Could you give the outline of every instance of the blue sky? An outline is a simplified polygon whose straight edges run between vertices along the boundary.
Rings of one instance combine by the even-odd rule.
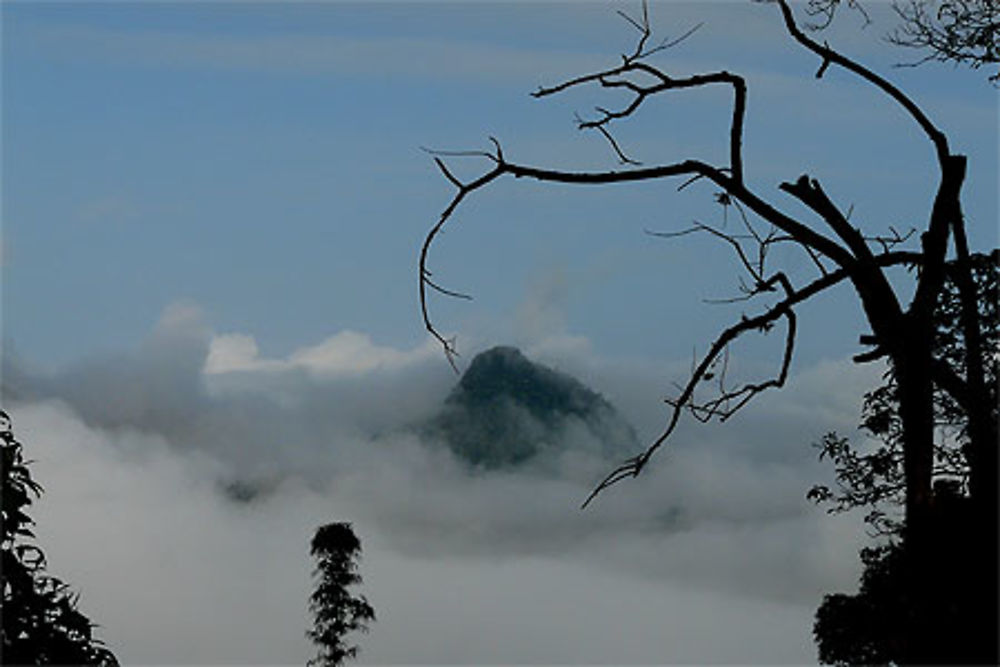
[[[576,133],[571,114],[605,102],[595,90],[537,102],[526,95],[537,86],[614,60],[632,41],[631,29],[604,4],[454,4],[6,3],[4,10],[4,336],[18,354],[47,366],[137,343],[169,303],[187,299],[204,308],[215,330],[249,332],[269,354],[283,355],[346,328],[362,329],[386,345],[410,346],[423,338],[414,299],[416,250],[421,237],[451,193],[419,146],[481,149],[491,134],[500,138],[511,158],[546,165],[612,167],[614,158],[599,137]],[[592,192],[505,182],[462,211],[462,221],[433,258],[447,284],[477,295],[475,304],[438,304],[447,330],[503,334],[508,314],[555,271],[563,273],[565,326],[593,339],[600,349],[660,355],[688,348],[702,330],[682,323],[702,316],[695,299],[731,294],[736,268],[720,250],[691,239],[665,243],[643,236],[643,228],[672,229],[720,217],[707,189],[671,196],[668,184]],[[769,7],[723,2],[704,7],[664,2],[653,7],[655,26],[668,36],[706,20],[699,34],[655,61],[678,72],[727,67],[747,74],[751,92],[747,129],[747,173],[764,194],[795,210],[774,187],[807,169],[858,210],[872,230],[922,220],[933,181],[927,146],[896,110],[840,72],[815,82],[813,59],[789,44]],[[996,237],[996,94],[976,72],[931,66],[890,71],[973,158],[965,202],[974,239],[985,245]],[[618,132],[625,145],[647,164],[693,155],[722,160],[727,109],[724,91],[703,91],[660,101]],[[860,57],[881,67],[911,56],[881,43],[878,23],[861,32],[859,17],[845,16],[836,35]],[[839,353],[854,344],[852,336],[822,342]]]
[[[847,287],[803,307],[792,384],[721,427],[684,423],[654,470],[582,514],[575,509],[608,462],[568,459],[558,478],[516,473],[478,477],[400,432],[438,407],[455,378],[420,323],[416,276],[419,244],[454,192],[421,147],[480,151],[496,135],[511,161],[571,169],[615,169],[615,157],[601,137],[576,131],[573,113],[622,102],[590,88],[539,101],[528,95],[539,86],[617,63],[636,35],[614,10],[636,11],[638,3],[88,3],[3,3],[2,322],[5,402],[49,492],[38,506],[40,534],[54,571],[83,589],[83,602],[126,663],[302,662],[310,653],[304,639],[308,531],[330,518],[355,521],[366,547],[366,582],[381,621],[363,644],[363,659],[376,663],[811,662],[810,617],[822,593],[855,585],[860,519],[831,519],[802,499],[809,486],[828,474],[807,444],[829,430],[855,434],[860,394],[877,381],[879,369],[849,364],[864,326]],[[730,249],[709,238],[656,239],[644,232],[723,222],[711,188],[667,182],[590,189],[503,180],[464,203],[430,257],[437,281],[476,297],[473,302],[431,299],[439,328],[455,335],[464,358],[492,344],[519,344],[531,356],[572,372],[614,402],[646,440],[663,428],[663,394],[688,371],[692,353],[748,308],[703,303],[735,294],[739,268]],[[776,187],[807,171],[872,234],[924,224],[936,178],[930,145],[901,111],[835,67],[817,81],[817,62],[788,39],[772,5],[734,2],[652,2],[656,34],[672,38],[703,21],[697,34],[652,61],[677,75],[728,69],[749,81],[744,161],[748,184],[785,211],[809,217]],[[997,92],[982,73],[938,65],[893,68],[916,55],[885,44],[892,17],[885,4],[869,3],[873,26],[845,11],[822,38],[898,82],[971,158],[964,203],[973,247],[997,246]],[[653,165],[690,157],[724,163],[730,94],[706,88],[652,101],[615,134],[631,156]],[[261,506],[235,508],[217,493],[218,480],[261,476],[279,489]],[[769,370],[782,339],[774,335],[743,347],[733,367],[749,374]],[[810,277],[810,261],[790,247],[773,258],[799,281]],[[690,521],[681,532],[654,528],[674,509]],[[449,160],[465,178],[489,168],[473,159]],[[168,593],[162,601],[142,595],[151,586]],[[91,525],[92,540],[79,541],[78,525]]]

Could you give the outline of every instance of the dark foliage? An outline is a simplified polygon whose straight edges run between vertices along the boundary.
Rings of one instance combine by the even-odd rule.
[[[887,664],[896,652],[892,644],[892,638],[900,634],[899,608],[905,596],[905,587],[902,578],[896,575],[900,570],[901,549],[896,543],[879,547],[862,549],[861,556],[864,566],[859,593],[855,595],[838,594],[826,595],[817,613],[814,630],[821,662],[829,664]]]
[[[886,37],[891,43],[924,52],[924,56],[912,64],[917,65],[930,61],[948,62],[968,66],[975,69],[1000,63],[1000,49],[997,42],[997,34],[1000,27],[1000,3],[994,0],[898,0],[891,4],[901,23]],[[809,26],[814,29],[823,29],[829,25],[839,7],[843,5],[862,14],[867,24],[870,20],[861,0],[809,0],[807,12],[818,20]],[[1000,70],[989,75],[989,80],[995,84],[1000,83]]]
[[[879,535],[898,537],[901,533],[905,485],[903,466],[903,436],[897,396],[898,383],[890,367],[883,384],[864,396],[861,428],[880,444],[872,451],[865,453],[847,438],[834,433],[826,434],[818,445],[821,459],[829,458],[835,466],[836,488],[816,484],[807,496],[816,502],[829,504],[828,512],[837,513],[858,508],[866,508],[865,522]],[[936,432],[933,475],[936,484],[943,482],[965,495],[969,493],[969,450],[968,415],[951,395],[938,386],[934,394],[934,405]],[[984,367],[992,424],[997,424],[1000,379],[1000,314],[1000,249],[991,253],[971,255],[972,274],[976,289],[983,347],[994,352],[985,356]],[[953,280],[945,280],[934,314],[933,358],[948,366],[959,378],[964,375],[965,345],[960,322],[961,299]]]
[[[946,0],[942,2],[929,2],[925,0],[910,0],[905,3],[894,3],[894,7],[902,22],[899,28],[890,35],[888,40],[899,45],[919,49],[927,53],[920,62],[933,60],[966,65],[978,70],[982,66],[1000,63],[1000,49],[997,42],[997,34],[1000,27],[1000,4],[995,0]],[[989,75],[990,82],[1000,83],[1000,70]]]
[[[996,629],[988,626],[996,611],[982,608],[995,603],[995,596],[983,595],[984,583],[969,556],[978,548],[969,496],[968,419],[963,409],[946,393],[936,390],[934,405],[938,436],[935,443],[933,511],[930,526],[932,552],[923,556],[932,563],[934,577],[918,590],[907,586],[907,569],[916,566],[904,547],[902,509],[904,500],[903,445],[894,373],[889,372],[885,384],[865,396],[862,428],[881,443],[872,453],[862,453],[848,439],[831,432],[820,442],[821,457],[829,457],[835,466],[837,490],[816,485],[808,494],[815,501],[830,503],[830,513],[864,507],[868,512],[864,520],[881,536],[889,536],[890,542],[861,550],[864,568],[858,593],[826,595],[817,612],[814,630],[821,662],[837,664],[902,663],[907,656],[906,637],[922,636],[921,661],[944,664],[980,663],[982,653],[976,642],[991,633],[996,644]],[[976,284],[984,348],[994,352],[986,356],[984,367],[993,413],[991,419],[996,424],[1000,331],[998,300],[1000,285],[1000,250],[988,255],[973,255],[973,277]],[[952,281],[945,282],[935,313],[934,357],[961,375],[965,349],[959,320],[960,298]]]
[[[916,565],[902,542],[896,540],[860,551],[863,568],[858,594],[826,594],[816,614],[814,633],[821,663],[840,665],[904,663],[915,633],[920,637],[920,662],[927,664],[982,664],[981,651],[977,643],[989,628],[983,628],[982,585],[976,569],[968,567],[968,553],[975,545],[968,497],[960,495],[957,485],[942,481],[935,486],[935,507],[931,529],[935,537],[931,558],[937,575],[920,588],[908,586],[908,569]]]
[[[310,597],[310,610],[315,617],[314,628],[308,631],[306,636],[319,646],[319,654],[307,664],[323,667],[331,667],[342,664],[346,659],[357,657],[358,646],[345,643],[345,635],[353,631],[368,632],[368,623],[375,620],[374,610],[363,596],[352,596],[347,589],[362,582],[362,578],[357,572],[357,563],[361,550],[361,543],[348,523],[332,523],[318,528],[311,543],[311,554],[318,561],[313,575],[318,578],[317,588]]]
[[[115,655],[91,634],[94,626],[77,608],[78,596],[61,580],[46,573],[46,561],[42,550],[34,544],[33,521],[26,512],[33,500],[41,495],[42,487],[33,480],[23,453],[22,444],[14,437],[11,421],[7,413],[0,409],[0,447],[2,451],[2,569],[0,573],[3,589],[2,630],[3,664],[31,664],[118,665]]]

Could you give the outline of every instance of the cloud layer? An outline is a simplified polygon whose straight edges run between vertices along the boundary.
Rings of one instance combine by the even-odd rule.
[[[822,364],[799,373],[789,391],[771,397],[725,426],[685,427],[643,476],[614,488],[585,512],[577,506],[609,464],[585,451],[568,451],[553,469],[475,473],[454,460],[447,448],[419,438],[406,427],[436,411],[454,380],[444,362],[423,345],[409,351],[380,347],[359,332],[342,332],[284,359],[262,359],[248,335],[213,335],[193,306],[176,306],[168,310],[145,344],[135,352],[40,377],[7,368],[4,398],[47,493],[36,508],[40,539],[55,572],[82,589],[82,605],[102,626],[101,632],[126,663],[300,663],[311,654],[304,637],[309,579],[308,540],[316,526],[334,520],[353,521],[364,543],[364,588],[380,617],[370,636],[361,638],[364,660],[378,663],[799,662],[812,660],[811,614],[823,592],[853,586],[858,532],[855,520],[828,518],[804,501],[804,492],[825,473],[807,444],[829,429],[854,430],[857,391],[872,379],[841,363]],[[635,365],[574,355],[575,348],[547,361],[577,375],[621,407],[643,437],[654,434],[664,414],[657,399],[670,377]],[[234,502],[224,491],[234,481],[250,481],[266,491],[247,503]]]

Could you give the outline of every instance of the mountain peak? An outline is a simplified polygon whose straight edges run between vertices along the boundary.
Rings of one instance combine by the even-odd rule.
[[[446,400],[443,410],[430,424],[430,431],[443,439],[459,457],[474,465],[489,468],[513,466],[548,453],[556,454],[568,448],[585,445],[579,442],[585,440],[600,453],[620,457],[633,453],[638,445],[634,431],[607,400],[571,376],[529,360],[514,346],[498,346],[477,355]],[[566,435],[573,429],[574,437]]]

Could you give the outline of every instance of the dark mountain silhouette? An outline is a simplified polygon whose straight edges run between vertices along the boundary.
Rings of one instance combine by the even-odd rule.
[[[456,455],[474,466],[490,469],[513,466],[535,459],[551,457],[569,449],[587,450],[620,459],[638,450],[638,441],[634,430],[608,401],[571,376],[530,361],[515,347],[495,347],[476,356],[446,400],[442,410],[424,429],[424,434],[444,441]]]

